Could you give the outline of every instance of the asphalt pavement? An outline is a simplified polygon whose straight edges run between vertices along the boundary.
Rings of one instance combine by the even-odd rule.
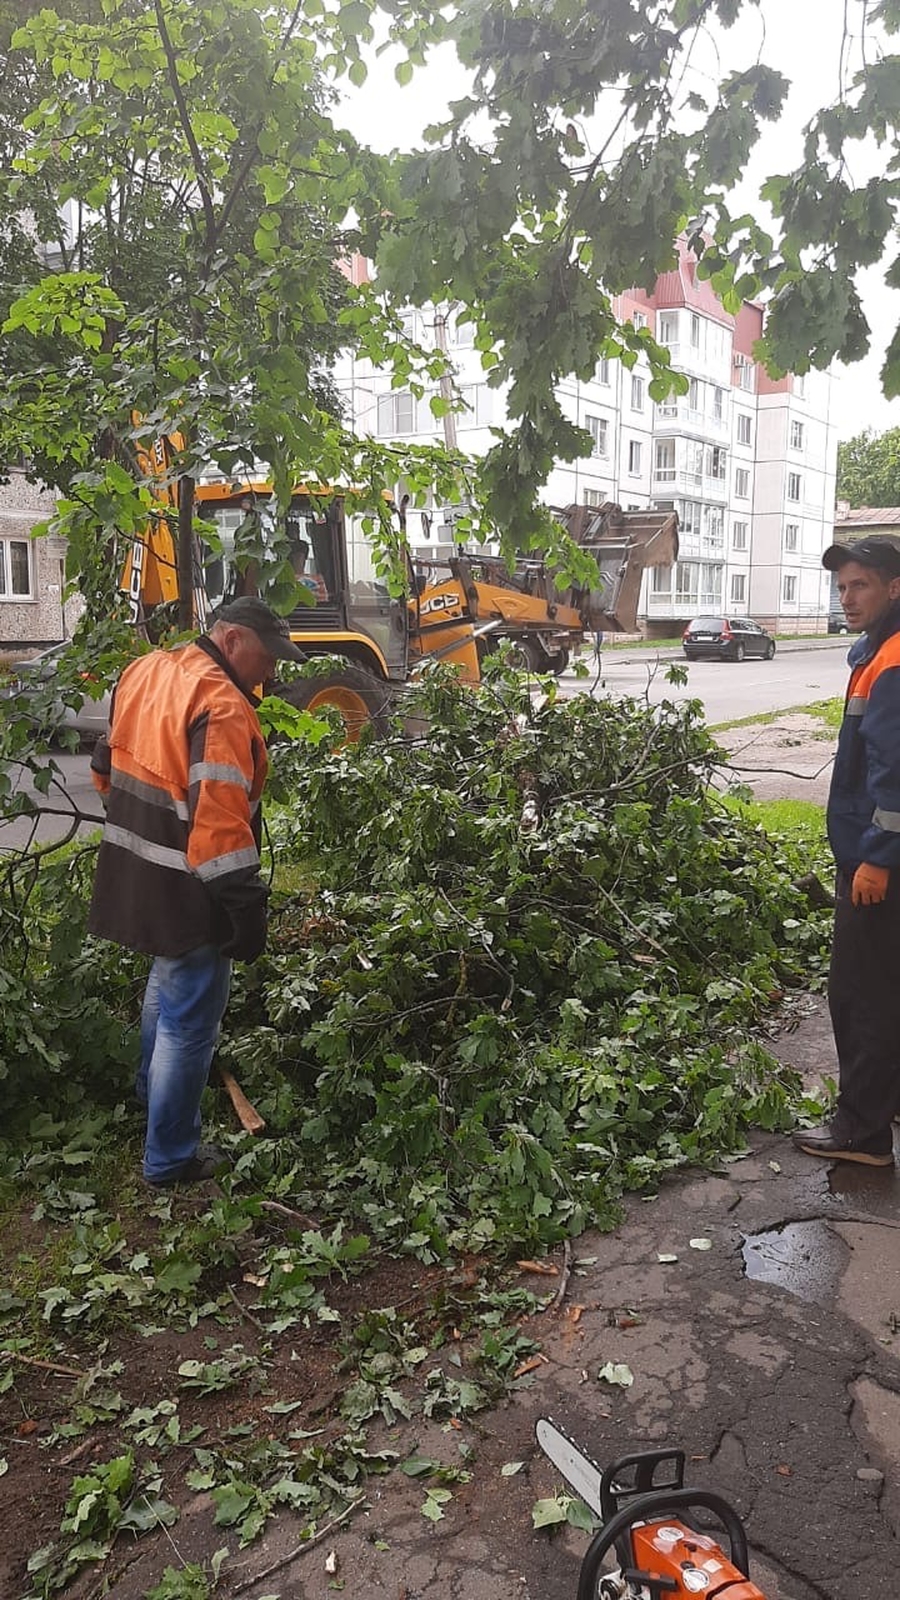
[[[370,1480],[357,1510],[315,1545],[298,1538],[298,1520],[287,1511],[268,1524],[260,1540],[225,1563],[221,1593],[251,1600],[330,1600],[335,1588],[363,1600],[574,1600],[589,1535],[569,1527],[555,1533],[531,1527],[534,1502],[558,1495],[565,1483],[534,1442],[537,1418],[551,1415],[602,1465],[638,1449],[682,1448],[686,1456],[686,1484],[722,1494],[744,1520],[749,1540],[751,1576],[766,1600],[888,1600],[896,1596],[900,1513],[900,1275],[898,1271],[899,1186],[896,1171],[825,1164],[795,1152],[785,1137],[758,1135],[745,1155],[714,1172],[674,1176],[657,1195],[631,1197],[624,1222],[614,1232],[585,1234],[574,1242],[573,1268],[557,1309],[528,1319],[523,1329],[541,1342],[543,1358],[499,1409],[447,1423],[419,1418],[369,1432],[368,1448],[382,1447],[472,1473],[468,1482],[456,1482],[435,1523],[423,1516],[424,1484],[399,1472]],[[802,1002],[771,1048],[813,1082],[834,1065],[830,1029],[822,1001]],[[206,1495],[177,1529],[179,1548],[197,1562],[226,1543]],[[141,1600],[167,1554],[161,1536],[113,1591],[118,1600]],[[549,1297],[562,1280],[564,1253],[557,1251],[557,1278],[521,1277]],[[603,1380],[611,1365],[630,1374],[631,1383]]]

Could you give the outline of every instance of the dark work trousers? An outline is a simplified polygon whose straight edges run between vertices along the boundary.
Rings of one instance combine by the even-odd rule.
[[[900,1109],[900,889],[899,874],[892,872],[886,900],[876,906],[852,906],[850,876],[839,870],[836,882],[836,905],[828,998],[839,1064],[839,1095],[832,1129],[837,1137],[871,1149],[872,1154],[889,1153],[892,1143],[891,1120]]]

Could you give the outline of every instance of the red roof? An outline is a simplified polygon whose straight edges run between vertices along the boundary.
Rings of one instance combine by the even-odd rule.
[[[708,280],[696,278],[697,261],[693,253],[689,252],[685,241],[681,238],[677,243],[679,266],[672,271],[661,274],[657,280],[651,300],[657,309],[688,307],[703,313],[728,327],[734,327],[734,317],[724,309]]]

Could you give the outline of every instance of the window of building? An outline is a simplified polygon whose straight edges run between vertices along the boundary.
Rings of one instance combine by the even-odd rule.
[[[30,541],[25,539],[0,538],[0,598],[10,599],[33,598],[33,590],[31,564]]]
[[[755,388],[754,373],[754,366],[752,360],[742,353],[738,352],[734,358],[737,380],[741,389],[752,392]]]
[[[787,478],[787,498],[792,501],[799,501],[801,497],[801,475],[796,472],[789,472]]]
[[[585,427],[590,432],[593,442],[593,455],[605,458],[609,455],[609,424],[608,419],[594,415],[586,414],[584,421]]]
[[[699,503],[691,500],[678,501],[677,509],[679,518],[679,531],[681,536],[698,535],[700,530],[702,508]]]
[[[723,417],[724,395],[723,390],[716,385],[713,389],[712,402],[712,416],[715,421],[722,421]]]
[[[648,319],[646,314],[641,311],[635,311],[632,316],[632,321],[633,327],[637,330],[646,328],[648,324]]]
[[[724,512],[722,508],[717,506],[707,506],[705,516],[705,531],[707,544],[714,549],[722,548],[724,541]]]
[[[748,549],[748,522],[740,520],[734,522],[732,530],[732,546],[735,551],[742,551]]]
[[[686,441],[684,447],[684,476],[693,485],[699,487],[702,481],[705,448],[700,442]]]
[[[742,573],[736,573],[731,575],[730,596],[732,603],[744,603],[746,596],[745,592],[746,580],[746,575]]]
[[[735,474],[735,494],[737,498],[749,498],[750,488],[750,474],[748,469],[744,468],[737,468]]]
[[[598,508],[604,504],[608,498],[607,494],[601,489],[592,488],[584,489],[584,500],[586,505],[594,508]]]
[[[655,448],[655,474],[657,478],[666,481],[673,481],[676,475],[675,454],[675,440],[663,440],[657,442]]]
[[[804,399],[806,394],[806,375],[793,375],[792,389],[793,393],[799,398]]]
[[[676,583],[675,588],[677,605],[696,605],[699,593],[699,574],[698,565],[693,562],[677,561],[676,566]]]
[[[727,452],[722,446],[711,446],[709,452],[709,464],[708,468],[710,476],[715,479],[724,480],[726,475],[727,463]]]
[[[697,378],[690,378],[687,396],[687,401],[688,407],[691,412],[698,413],[700,406],[700,387]]]
[[[493,421],[495,392],[485,384],[463,385],[460,390],[460,394],[468,410],[457,414],[458,426],[487,425]],[[435,420],[432,413],[431,420]]]
[[[377,430],[379,435],[387,436],[415,432],[415,399],[410,391],[394,391],[378,396],[377,413]]]
[[[636,374],[632,374],[631,381],[631,408],[633,411],[642,412],[644,408],[644,396],[645,388],[644,379]]]
[[[749,413],[739,413],[737,420],[737,432],[738,442],[743,445],[752,445],[752,419]]]
[[[677,342],[677,314],[673,312],[663,312],[658,315],[657,322],[657,338],[659,343],[669,346]]]
[[[796,602],[797,590],[797,580],[796,575],[786,574],[783,579],[782,591],[784,603],[791,604]]]
[[[789,522],[785,524],[784,533],[784,547],[786,551],[796,551],[799,546],[799,524]]]
[[[696,350],[700,350],[701,340],[701,318],[695,313],[691,313],[690,322],[690,343],[692,348]]]
[[[460,312],[453,315],[449,323],[449,340],[455,346],[461,348],[473,347],[475,330],[473,321],[467,320],[462,320],[464,313]]]
[[[700,608],[712,610],[721,605],[723,588],[723,567],[721,563],[704,562],[701,566],[699,604]]]
[[[671,595],[671,566],[658,566],[651,569],[650,585],[652,593],[659,595]]]
[[[610,386],[610,363],[608,358],[602,357],[598,362],[595,371],[595,381],[599,384],[606,386]]]
[[[804,446],[804,423],[795,419],[791,421],[790,436],[790,447],[795,450],[802,451]]]
[[[632,476],[639,476],[641,472],[642,462],[642,447],[641,442],[634,440],[630,440],[628,448],[628,473]]]

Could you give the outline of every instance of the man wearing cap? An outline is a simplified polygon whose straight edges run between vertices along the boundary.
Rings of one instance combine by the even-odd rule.
[[[290,639],[287,623],[256,597],[245,596],[220,610],[207,636],[170,650],[155,650],[128,664],[115,689],[108,730],[92,757],[92,777],[107,807],[89,920],[91,933],[154,957],[141,1010],[141,1058],[135,1093],[148,1112],[142,1171],[149,1184],[161,1186],[210,1178],[225,1163],[220,1151],[200,1144],[200,1105],[229,992],[232,959],[254,962],[266,946],[268,890],[260,874],[260,803],[268,762],[253,690],[273,675],[277,659],[306,659]]]
[[[882,1167],[892,1166],[892,1117],[900,1107],[900,550],[890,539],[872,536],[849,545],[833,545],[823,555],[823,566],[836,574],[838,591],[849,628],[863,633],[848,654],[851,673],[829,795],[827,815],[829,839],[836,863],[836,910],[829,987],[829,1004],[839,1064],[839,1091],[834,1119],[822,1129],[796,1131],[792,1140],[806,1154]]]

